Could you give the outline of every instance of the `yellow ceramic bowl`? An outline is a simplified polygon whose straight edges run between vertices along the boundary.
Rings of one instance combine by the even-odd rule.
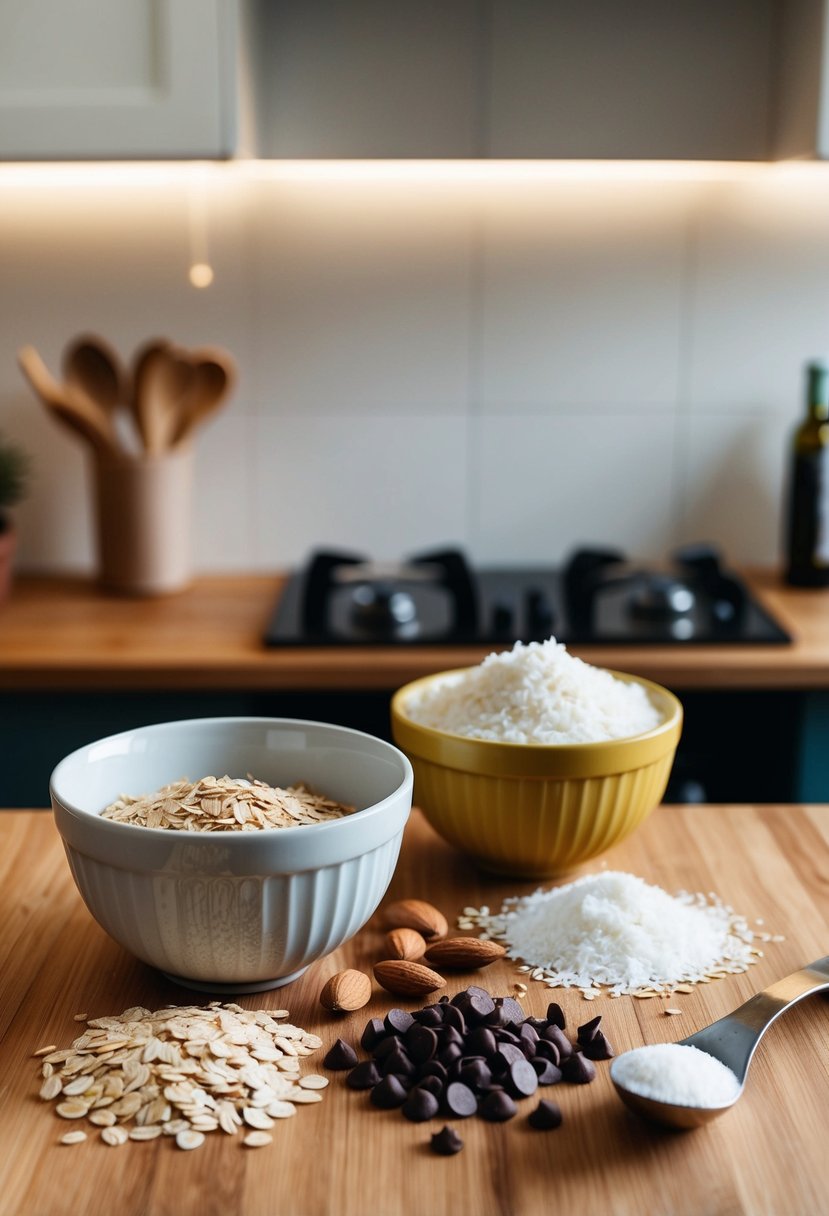
[[[660,802],[666,788],[682,726],[682,707],[676,696],[653,682],[613,671],[615,678],[641,685],[664,717],[660,725],[646,732],[606,742],[558,745],[516,744],[470,738],[421,725],[408,718],[405,707],[412,695],[455,672],[443,672],[408,683],[394,694],[391,707],[393,739],[412,762],[415,776],[414,799],[437,832],[487,870],[518,877],[543,877],[560,873],[598,855],[631,834]]]

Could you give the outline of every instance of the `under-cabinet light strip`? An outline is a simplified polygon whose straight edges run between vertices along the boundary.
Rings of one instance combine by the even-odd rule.
[[[12,186],[58,186],[125,185],[131,187],[198,180],[202,183],[245,181],[315,181],[473,183],[502,184],[528,182],[585,181],[663,181],[826,180],[829,176],[829,163],[808,161],[766,162],[538,160],[268,160],[240,159],[225,161],[105,162],[41,162],[0,164],[0,190]]]

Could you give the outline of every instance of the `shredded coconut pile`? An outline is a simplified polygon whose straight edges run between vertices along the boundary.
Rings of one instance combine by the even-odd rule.
[[[490,915],[488,909],[466,910],[464,925],[483,928],[485,935],[505,942],[509,957],[524,961],[523,970],[552,987],[579,987],[586,996],[598,995],[594,989],[608,987],[611,994],[658,995],[674,990],[677,985],[703,981],[715,975],[745,971],[761,953],[751,945],[755,936],[745,920],[713,895],[679,893],[675,897],[635,876],[622,872],[609,871],[587,876],[561,887],[506,900],[499,914]]]
[[[655,728],[663,718],[639,684],[629,684],[569,654],[564,646],[552,638],[542,643],[516,644],[511,651],[489,655],[478,667],[447,677],[408,699],[405,710],[414,721],[426,726],[475,738],[514,743],[556,744],[597,742],[629,736]]]
[[[641,1047],[624,1053],[612,1063],[611,1072],[613,1079],[628,1090],[640,1096],[677,1105],[705,1108],[721,1107],[734,1101],[739,1094],[741,1086],[737,1077],[726,1065],[707,1053],[690,1045],[678,1044],[659,1044]]]

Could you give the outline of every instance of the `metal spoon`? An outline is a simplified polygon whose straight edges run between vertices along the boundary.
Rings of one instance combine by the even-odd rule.
[[[733,1099],[725,1105],[710,1107],[684,1106],[641,1096],[624,1087],[614,1076],[614,1069],[623,1056],[618,1057],[611,1067],[611,1079],[622,1101],[635,1112],[650,1120],[672,1127],[685,1129],[698,1127],[716,1118],[732,1107],[742,1094],[751,1060],[763,1034],[780,1015],[807,996],[829,989],[829,955],[780,980],[755,995],[731,1013],[681,1041],[679,1045],[695,1047],[720,1061],[734,1073],[741,1086]]]

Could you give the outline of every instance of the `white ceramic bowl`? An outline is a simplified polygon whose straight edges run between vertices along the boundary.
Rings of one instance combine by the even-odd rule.
[[[76,884],[92,916],[119,945],[179,982],[208,992],[255,991],[283,985],[354,935],[375,911],[391,880],[411,805],[413,778],[410,761],[392,745],[353,729],[301,720],[258,718],[216,718],[181,721],[142,727],[89,744],[61,760],[51,776],[50,790],[54,816]],[[122,793],[140,795],[182,778],[194,781],[206,775],[243,777],[249,774],[270,784],[283,786],[303,781],[335,799],[359,808],[350,816],[320,824],[252,832],[195,833],[147,828],[103,819],[99,813]]]

